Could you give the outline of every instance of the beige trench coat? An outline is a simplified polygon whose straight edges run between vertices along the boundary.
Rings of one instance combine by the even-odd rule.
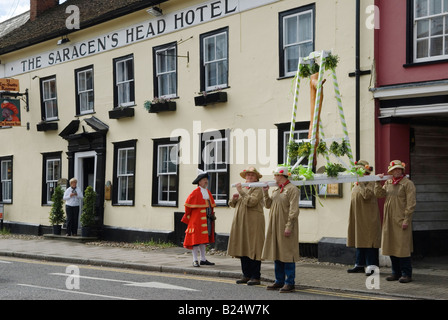
[[[284,187],[283,193],[280,193],[280,188],[273,189],[271,198],[266,190],[264,193],[265,207],[270,209],[269,216],[268,228],[263,252],[262,259],[273,261],[278,260],[284,262],[296,262],[299,258],[299,250],[298,239],[299,227],[298,223],[299,209],[299,202],[300,192],[298,188],[290,183]],[[292,234],[288,237],[284,236],[285,229],[290,230]]]
[[[350,211],[348,227],[347,244],[348,247],[363,248],[379,248],[381,244],[381,229],[380,214],[377,199],[374,194],[375,182],[361,182],[353,187],[351,195]]]
[[[262,188],[252,188],[248,189],[244,188],[239,193],[239,197],[236,201],[232,199],[229,202],[229,206],[236,209],[231,228],[228,245],[227,254],[233,257],[241,257],[246,256],[253,260],[261,260],[262,251],[265,238],[265,220],[263,208],[263,197]]]
[[[380,182],[376,182],[375,189],[375,195],[380,198],[386,197],[384,208],[384,213],[382,235],[382,254],[391,256],[402,257],[409,257],[413,251],[412,222],[412,217],[416,204],[416,190],[413,182],[405,177],[397,185],[393,185],[391,180],[387,180],[382,187]],[[402,228],[403,221],[408,224],[408,228],[404,230]]]

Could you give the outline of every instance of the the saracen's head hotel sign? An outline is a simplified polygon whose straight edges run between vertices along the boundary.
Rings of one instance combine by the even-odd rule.
[[[277,0],[216,0],[202,3],[195,6],[191,7],[171,13],[106,34],[94,38],[89,40],[66,45],[59,49],[47,52],[5,64],[5,76],[9,77],[66,62],[78,59],[135,43],[190,27],[262,6],[279,1]],[[82,7],[80,13],[82,16]]]

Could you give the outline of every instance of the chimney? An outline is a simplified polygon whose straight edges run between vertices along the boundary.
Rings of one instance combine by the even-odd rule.
[[[56,6],[59,5],[59,0],[30,0],[30,20],[33,21],[41,14],[47,10]]]

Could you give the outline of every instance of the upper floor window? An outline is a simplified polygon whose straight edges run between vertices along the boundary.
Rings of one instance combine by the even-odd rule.
[[[297,71],[299,60],[299,58],[308,56],[314,49],[314,16],[315,6],[313,5],[303,7],[279,13],[279,20],[280,58],[280,77],[290,76],[294,76]]]
[[[159,97],[168,98],[172,98],[177,96],[177,47],[175,43],[164,46],[154,48],[153,52],[154,52],[155,71],[154,88],[155,96]]]
[[[200,39],[201,47],[201,90],[206,91],[211,91],[223,88],[228,86],[228,28],[224,28],[216,31],[201,35]]]
[[[94,90],[93,83],[94,85],[93,76],[93,66],[89,66],[84,68],[75,70],[76,100],[76,114],[80,115],[94,112]]]
[[[1,191],[0,196],[1,194],[0,202],[3,203],[12,203],[12,156],[8,157],[4,157],[0,158],[0,187]]]
[[[414,29],[413,32],[414,62],[420,62],[444,59],[448,59],[448,0],[414,0],[413,3],[414,6],[413,11],[414,15],[413,22]]]
[[[40,79],[41,89],[41,107],[42,119],[46,121],[54,120],[58,120],[58,108],[56,86],[56,76],[49,77]]]
[[[134,83],[134,67],[133,54],[127,56],[114,59],[114,107],[127,107],[135,104]]]

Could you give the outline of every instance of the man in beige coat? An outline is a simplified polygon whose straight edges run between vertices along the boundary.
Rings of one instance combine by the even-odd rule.
[[[270,197],[268,191],[269,187],[263,187],[265,207],[270,209],[268,227],[262,258],[264,260],[269,260],[274,261],[275,273],[275,283],[267,287],[268,290],[275,290],[280,289],[280,292],[290,292],[294,291],[295,281],[295,263],[299,258],[298,231],[299,202],[300,192],[298,188],[290,183],[288,168],[280,166],[274,171],[274,177],[278,186],[273,191]]]
[[[379,260],[378,256],[381,243],[381,226],[379,209],[377,199],[374,194],[375,181],[369,182],[356,182],[352,190],[351,197],[350,210],[347,239],[347,247],[356,247],[356,260],[354,268],[348,269],[347,272],[352,273],[364,272],[369,276],[379,264]],[[355,167],[364,169],[365,175],[369,175],[373,169],[366,160],[360,160],[355,163]]]
[[[382,254],[390,256],[392,264],[392,274],[385,279],[392,282],[398,280],[402,283],[412,282],[412,275],[411,254],[413,250],[412,225],[412,217],[416,204],[416,189],[414,183],[407,178],[404,174],[405,168],[405,164],[399,160],[395,160],[389,163],[388,172],[393,178],[386,181],[383,187],[379,181],[375,184],[375,195],[381,198],[386,197],[384,208],[384,213],[382,235]],[[383,177],[385,175],[381,174],[377,176]]]
[[[239,284],[256,285],[260,284],[261,268],[261,258],[265,236],[265,220],[263,208],[263,194],[261,188],[243,188],[239,182],[236,186],[238,193],[234,194],[232,198],[229,202],[229,206],[236,209],[231,228],[227,252],[230,256],[240,258],[243,277],[235,282]],[[240,176],[246,180],[246,183],[257,182],[262,176],[253,166],[240,173]]]

